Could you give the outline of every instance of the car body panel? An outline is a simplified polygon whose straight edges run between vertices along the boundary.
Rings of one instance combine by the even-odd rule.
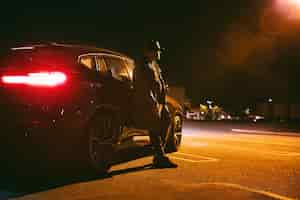
[[[37,87],[33,87],[25,85],[6,85],[0,82],[0,109],[2,113],[0,121],[4,126],[1,136],[1,145],[2,158],[16,154],[20,158],[26,158],[37,153],[39,158],[43,157],[52,160],[61,158],[65,155],[72,155],[72,150],[77,144],[85,130],[88,123],[96,114],[105,111],[109,111],[118,115],[124,128],[119,137],[119,143],[135,136],[150,134],[147,130],[136,129],[131,119],[133,86],[132,81],[132,73],[134,66],[134,61],[126,55],[109,50],[83,46],[53,43],[49,44],[38,44],[14,47],[9,50],[8,57],[1,58],[0,63],[0,76],[8,74],[20,74],[35,71],[61,71],[66,74],[67,80],[65,84],[60,86],[51,88]],[[182,107],[173,99],[167,96],[167,102],[173,115],[177,115],[182,116]],[[90,62],[95,62],[92,69],[80,63],[83,57],[91,58]],[[121,63],[122,67],[125,71],[112,71],[114,59]],[[10,149],[10,154],[5,153],[5,148]],[[25,153],[27,151],[32,153]]]

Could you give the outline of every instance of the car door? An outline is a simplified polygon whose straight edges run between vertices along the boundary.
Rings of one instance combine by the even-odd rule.
[[[76,64],[76,73],[72,73],[72,79],[74,80],[72,86],[72,91],[68,91],[67,90],[68,94],[72,93],[69,105],[72,107],[72,111],[75,113],[73,121],[74,126],[76,126],[80,123],[86,123],[85,120],[93,116],[94,113],[97,108],[97,92],[98,88],[96,87],[98,83],[97,81],[95,64],[95,60],[94,55],[84,54],[79,56],[78,56]],[[83,120],[80,122],[74,120],[77,119]]]
[[[132,74],[129,68],[125,62],[125,58],[118,56],[101,54],[96,56],[96,67],[98,71],[101,78],[105,80],[102,88],[99,92],[99,97],[103,103],[114,106],[118,111],[125,124],[130,123],[131,119],[130,114],[131,102],[133,88],[132,87],[133,83],[132,82]]]

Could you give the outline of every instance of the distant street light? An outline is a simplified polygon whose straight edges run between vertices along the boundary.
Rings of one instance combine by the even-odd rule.
[[[268,100],[269,103],[272,103],[273,101],[272,97],[271,99],[270,97]]]
[[[300,0],[277,0],[280,2],[278,3],[283,3],[287,4],[291,6],[299,6],[300,8]]]
[[[206,103],[210,105],[214,102],[210,100],[207,100]]]

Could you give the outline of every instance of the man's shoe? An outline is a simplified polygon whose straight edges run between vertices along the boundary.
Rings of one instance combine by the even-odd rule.
[[[178,165],[174,163],[166,156],[160,156],[162,157],[158,156],[160,157],[156,156],[158,157],[154,157],[153,162],[153,168],[177,168],[178,166]]]

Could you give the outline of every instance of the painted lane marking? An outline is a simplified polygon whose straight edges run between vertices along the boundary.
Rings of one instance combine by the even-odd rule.
[[[259,133],[257,134],[244,134],[246,133],[250,133],[245,130],[238,131],[241,129],[231,129],[231,134],[230,132],[224,133],[201,133],[190,135],[183,135],[183,138],[194,139],[192,138],[203,139],[208,139],[227,140],[239,140],[243,141],[243,139],[248,140],[250,140],[255,139],[253,140],[261,139],[270,138],[268,137],[272,138],[273,141],[282,142],[282,138],[284,138],[284,141],[294,141],[294,143],[297,144],[299,143],[295,141],[300,140],[300,135],[300,134],[297,134],[298,137],[294,137],[292,138],[286,135],[282,135],[276,134],[278,135],[270,134],[258,134],[260,133],[255,131],[252,133]],[[276,137],[276,138],[272,136],[281,136],[280,138]],[[236,139],[237,135],[240,139]],[[242,134],[237,134],[234,132],[240,133]],[[281,143],[284,144],[286,143]],[[233,137],[234,135],[234,139]]]
[[[292,156],[292,157],[296,156],[300,156],[300,153],[296,152],[292,152],[282,151],[270,151],[269,153],[283,156]]]
[[[169,156],[170,158],[183,161],[194,163],[206,162],[210,162],[212,161],[204,160],[195,160],[189,159],[181,158],[174,156]]]
[[[177,160],[180,160],[193,163],[208,162],[217,162],[220,160],[218,159],[204,156],[198,155],[185,153],[175,152],[177,153],[173,153],[176,155],[171,155],[170,157]],[[190,157],[190,158],[179,157],[181,156],[185,156]]]
[[[279,132],[271,131],[255,130],[239,129],[234,129],[230,130],[233,132],[244,133],[253,133],[260,134],[275,135],[282,136],[280,135],[287,136],[294,136],[299,137],[300,135],[300,133],[290,132]]]
[[[259,154],[267,155],[271,155],[287,157],[295,157],[300,156],[300,153],[298,152],[281,151],[262,149],[253,148],[249,147],[244,147],[231,145],[225,144],[215,144],[218,146],[222,146],[222,148],[229,149],[239,150],[251,152],[257,152]]]
[[[230,145],[226,145],[222,144],[222,146],[227,147],[225,148],[238,149],[246,151],[251,151],[249,152],[253,151],[256,152],[260,154],[267,154],[271,155],[280,156],[293,157],[300,156],[300,153],[296,152],[280,151],[267,150],[252,148],[242,147]]]
[[[296,200],[292,198],[291,198],[281,195],[267,191],[263,190],[256,189],[245,186],[240,185],[236,184],[228,183],[211,183],[211,185],[218,185],[228,187],[234,188],[247,191],[250,192],[259,194],[276,199],[283,200]]]
[[[298,200],[293,198],[292,198],[281,195],[268,191],[252,188],[245,186],[243,186],[238,184],[219,182],[213,182],[211,183],[199,183],[185,184],[181,184],[181,186],[192,187],[196,188],[208,186],[223,186],[229,188],[235,189],[242,190],[252,193],[260,194],[261,195],[275,199],[282,200]],[[170,184],[174,184],[169,181],[163,181]],[[177,185],[178,187],[178,182]]]
[[[182,145],[184,145],[194,147],[204,147],[208,146],[208,143],[199,142],[189,141],[185,143],[183,139]]]
[[[216,161],[220,160],[215,158],[204,156],[199,155],[195,154],[185,153],[180,152],[176,152],[175,154],[182,155],[184,155],[197,158],[209,160]]]
[[[256,134],[249,135],[251,134],[243,134],[243,133],[236,135],[238,134],[231,133],[233,134],[216,135],[206,136],[200,135],[196,135],[188,137],[184,136],[183,139],[182,143],[183,145],[194,146],[209,146],[207,145],[200,145],[204,141],[208,144],[212,142],[213,140],[213,143],[217,143],[219,141],[224,141],[243,142],[251,144],[275,145],[282,146],[291,147],[300,149],[300,137],[296,137],[290,138],[292,137],[281,136],[281,138],[275,138],[271,135]],[[200,142],[196,140],[201,140],[202,142]],[[283,140],[282,137],[283,137],[285,138]]]
[[[300,148],[300,146],[295,144],[293,145],[287,143],[290,141],[284,142],[277,142],[279,141],[275,142],[271,141],[265,138],[245,138],[243,139],[239,138],[241,139],[234,138],[236,139],[230,138],[225,138],[221,140],[229,141],[238,142],[242,142],[251,144],[255,144],[270,145],[285,146],[287,147]],[[263,141],[258,141],[261,140]]]
[[[212,142],[214,143],[209,145],[214,146],[214,145],[218,146],[222,146],[227,149],[239,149],[247,151],[253,151],[258,152],[262,154],[269,154],[278,156],[282,156],[293,157],[300,156],[300,152],[292,151],[277,150],[259,149],[251,147],[243,147],[235,145],[223,144],[215,142]],[[272,148],[274,145],[283,146],[297,148],[297,149],[300,148],[299,146],[284,144],[286,143],[269,143],[269,141],[268,140],[263,142],[252,141],[251,142],[252,138],[248,139],[237,139],[227,138],[223,138],[222,141],[226,141],[243,142],[251,144],[257,144],[268,145],[268,146],[272,145]],[[185,145],[183,142],[183,146],[195,146],[199,147],[208,146],[210,142],[206,143],[191,141],[187,141]],[[191,143],[192,145],[189,144]]]

